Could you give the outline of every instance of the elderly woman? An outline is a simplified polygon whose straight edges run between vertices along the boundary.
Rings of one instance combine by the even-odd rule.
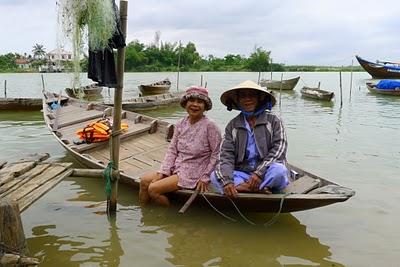
[[[278,116],[270,111],[272,107],[276,102],[275,97],[264,88],[251,81],[246,81],[228,90],[221,95],[221,102],[227,106],[228,110],[236,109],[242,112],[231,120],[225,128],[225,133],[223,142],[221,147],[220,158],[215,171],[211,177],[212,182],[220,193],[224,193],[229,197],[236,197],[238,192],[260,192],[269,193],[283,190],[289,183],[287,175],[288,170],[285,166],[286,160],[287,143],[286,136],[282,122]]]
[[[205,116],[204,112],[212,108],[212,103],[206,88],[192,86],[186,89],[186,91],[180,102],[181,106],[186,109],[188,116],[177,122],[173,136],[159,171],[146,174],[141,179],[140,186],[139,199],[142,206],[146,204],[151,200],[160,205],[169,205],[169,200],[164,194],[181,188],[190,189],[196,188],[202,192],[208,191],[208,185],[210,181],[210,174],[214,169],[218,159],[221,140],[221,134],[219,129],[216,124]]]

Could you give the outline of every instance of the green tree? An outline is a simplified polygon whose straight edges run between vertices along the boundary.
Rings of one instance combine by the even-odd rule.
[[[16,54],[10,53],[4,55],[0,55],[0,70],[3,71],[17,69],[17,65],[16,65],[15,61],[17,57]]]
[[[32,51],[34,59],[42,59],[44,58],[46,54],[44,46],[40,44],[35,44],[33,47]]]
[[[267,51],[262,48],[263,47],[255,47],[254,51],[250,56],[248,60],[248,68],[252,71],[269,71],[270,69],[270,57],[271,51]]]

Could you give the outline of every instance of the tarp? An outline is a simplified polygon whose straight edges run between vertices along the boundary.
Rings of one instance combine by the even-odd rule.
[[[398,80],[381,80],[381,81],[377,83],[376,87],[379,89],[393,89],[400,88],[400,81]]]

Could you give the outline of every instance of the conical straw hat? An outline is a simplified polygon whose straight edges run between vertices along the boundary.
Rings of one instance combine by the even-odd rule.
[[[274,106],[276,102],[276,100],[274,96],[271,92],[268,91],[266,87],[262,87],[254,82],[249,80],[246,81],[241,83],[227,90],[221,95],[220,99],[223,104],[228,107],[229,110],[234,109],[239,110],[238,104],[237,95],[238,90],[245,89],[257,90],[258,91],[264,94],[265,94],[264,101],[268,101],[270,99],[272,106]],[[262,105],[266,103],[260,103]]]

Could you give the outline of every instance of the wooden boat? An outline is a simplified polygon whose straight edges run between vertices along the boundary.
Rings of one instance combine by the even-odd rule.
[[[368,90],[373,93],[387,95],[391,95],[400,96],[400,88],[388,89],[381,89],[377,88],[375,84],[370,82],[367,82],[366,85]]]
[[[103,87],[98,85],[95,83],[85,86],[83,86],[79,89],[67,88],[65,90],[68,96],[75,98],[79,98],[81,93],[82,95],[83,93],[82,97],[92,97],[101,96],[101,95],[103,88]]]
[[[334,96],[334,92],[324,90],[320,89],[317,87],[308,87],[304,86],[301,90],[301,93],[303,97],[309,98],[326,101],[331,101],[331,100]]]
[[[366,71],[371,75],[373,79],[382,79],[395,78],[400,79],[400,64],[391,62],[379,61],[375,63],[366,60],[358,56],[356,56],[356,58],[361,66]]]
[[[154,109],[164,107],[175,104],[180,102],[180,100],[184,94],[184,92],[176,92],[174,93],[168,93],[156,95],[153,95],[138,97],[122,101],[122,108],[126,110],[134,111],[143,110]],[[104,104],[109,106],[113,106],[113,103],[104,102]]]
[[[14,110],[12,111],[21,110],[31,110],[29,111],[36,110],[41,110],[42,108],[42,99],[40,98],[0,98],[0,110]]]
[[[140,182],[140,176],[149,171],[158,169],[174,132],[174,125],[167,122],[129,111],[121,111],[122,123],[126,123],[130,126],[120,137],[120,182],[137,188]],[[345,201],[354,195],[354,191],[346,188],[290,165],[292,176],[297,179],[289,186],[287,193],[283,194],[240,193],[238,197],[233,200],[236,206],[243,212],[257,211],[264,212],[278,212],[283,201],[281,212],[290,212],[310,209]],[[70,98],[63,106],[55,111],[49,108],[45,101],[43,105],[43,111],[45,123],[59,143],[73,156],[86,166],[92,168],[105,168],[110,159],[109,145],[108,141],[98,143],[82,144],[74,143],[75,133],[78,129],[111,113],[109,106],[80,102]],[[217,208],[221,210],[234,210],[231,200],[222,195],[213,192],[209,192],[196,198],[192,205],[209,206],[205,198]],[[191,190],[181,189],[169,194],[171,201],[183,205],[195,191]]]
[[[278,90],[293,90],[297,84],[300,78],[300,76],[290,79],[282,80],[266,80],[264,79],[260,81],[260,86],[267,87],[267,89]]]
[[[170,83],[169,79],[164,79],[164,80],[156,82],[151,84],[143,85],[139,85],[138,87],[140,91],[141,95],[152,95],[163,94],[168,92],[171,86],[171,81]]]

